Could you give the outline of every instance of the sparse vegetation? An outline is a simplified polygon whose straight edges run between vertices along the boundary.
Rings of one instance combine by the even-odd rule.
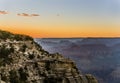
[[[13,83],[21,83],[19,79],[17,71],[13,70],[12,70],[8,73],[10,73],[10,82]]]
[[[14,60],[8,56],[10,55],[10,54],[14,52],[14,48],[12,47],[9,49],[4,46],[6,45],[3,45],[0,49],[0,66],[7,64],[9,64]]]
[[[22,46],[21,51],[24,52],[25,52],[25,51],[27,47],[27,45],[25,44],[23,45]]]
[[[23,68],[21,68],[17,71],[19,71],[20,77],[20,81],[21,81],[25,82],[27,79],[28,74],[25,72]]]
[[[34,54],[29,54],[29,59],[34,59],[35,58]]]
[[[14,34],[14,39],[16,39],[18,41],[25,40],[25,41],[29,40],[33,40],[33,38],[28,36],[16,34],[15,36]]]
[[[73,64],[71,60],[63,58],[63,56],[58,53],[54,54],[51,54],[43,49],[42,48],[39,44],[35,43],[31,37],[22,35],[16,35],[9,32],[1,31],[0,32],[0,37],[2,42],[0,44],[0,65],[1,79],[7,83],[44,83],[60,83],[67,78],[74,79],[77,81],[83,82],[81,81],[85,79],[80,80],[78,76],[79,76],[79,74],[75,64]],[[90,80],[90,83],[97,83],[94,79],[89,79],[88,77],[88,81]],[[71,83],[70,81],[69,79],[67,80],[69,81],[64,83]],[[72,83],[76,83],[75,81]],[[70,70],[75,69],[72,71]],[[78,78],[73,78],[76,77]],[[2,37],[3,36],[5,37]],[[75,76],[72,76],[73,75]],[[94,81],[91,81],[92,80]]]
[[[12,33],[0,30],[0,39],[7,40],[5,39],[10,38],[10,40],[13,36],[12,37],[13,34]]]
[[[22,40],[24,41],[31,40],[33,41],[33,38],[29,36],[17,34],[12,34],[12,33],[0,30],[0,39],[6,40],[7,39],[15,40],[19,41],[23,41]]]

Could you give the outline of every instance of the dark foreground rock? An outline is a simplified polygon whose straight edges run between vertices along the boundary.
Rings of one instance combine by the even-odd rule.
[[[78,70],[75,64],[72,60],[65,58],[60,54],[58,53],[54,54],[50,54],[46,51],[42,49],[42,47],[37,44],[31,37],[22,35],[15,34],[9,33],[11,32],[0,31],[0,75],[1,81],[0,83],[98,83],[95,77],[90,74],[82,75]]]

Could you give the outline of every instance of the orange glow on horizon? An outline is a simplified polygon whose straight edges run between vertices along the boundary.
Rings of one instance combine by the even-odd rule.
[[[104,2],[104,0],[96,1],[98,0],[93,1],[89,0],[84,2],[84,1],[71,0],[70,3],[66,4],[62,4],[65,2],[65,3],[70,1],[68,0],[59,0],[46,0],[48,1],[42,0],[35,1],[33,0],[28,1],[22,0],[15,0],[14,3],[9,3],[9,0],[1,0],[0,3],[4,5],[0,5],[1,11],[2,11],[0,15],[0,29],[12,32],[13,33],[21,34],[25,34],[31,36],[35,38],[57,38],[84,37],[120,37],[120,16],[119,11],[120,9],[118,1],[114,0],[108,0]]]
[[[77,29],[78,30],[74,29],[68,29],[66,28],[62,29],[64,28],[60,29],[59,27],[58,31],[56,28],[55,30],[51,29],[53,30],[41,28],[36,29],[32,28],[26,28],[22,29],[18,28],[6,28],[2,29],[4,28],[0,29],[3,30],[9,31],[13,33],[22,34],[28,35],[34,38],[68,38],[72,37],[70,38],[75,37],[120,37],[120,34],[118,30],[113,32],[112,28],[111,30],[110,28],[109,31],[103,30],[105,29],[101,30],[103,29],[99,30],[96,30],[92,31],[94,30],[90,28],[89,30],[85,30],[83,27],[83,30]]]

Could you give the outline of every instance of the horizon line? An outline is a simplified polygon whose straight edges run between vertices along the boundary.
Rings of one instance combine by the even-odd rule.
[[[34,38],[36,37],[34,37],[32,38],[39,39],[37,38],[46,39],[74,39],[87,38],[100,38],[104,39],[105,38],[107,39],[112,38],[114,39],[117,38],[115,39],[119,38],[120,38],[120,37],[41,37],[43,38],[39,37]]]

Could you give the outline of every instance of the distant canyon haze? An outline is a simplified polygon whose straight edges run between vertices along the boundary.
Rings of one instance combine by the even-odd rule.
[[[62,38],[50,39],[51,38],[40,39],[38,38],[34,40],[39,43],[44,49],[51,53],[55,53],[57,52],[63,54],[65,57],[73,59],[77,64],[77,68],[78,66],[79,70],[81,70],[83,74],[86,73],[90,73],[96,76],[99,81],[99,83],[120,83],[120,49],[120,38]]]

